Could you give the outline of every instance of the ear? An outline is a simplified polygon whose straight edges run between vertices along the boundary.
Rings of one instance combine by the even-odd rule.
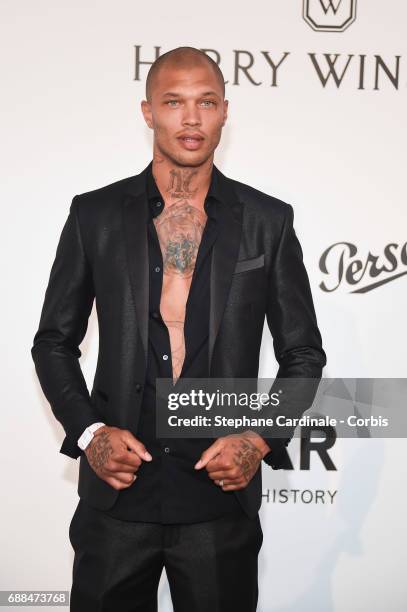
[[[224,126],[226,122],[228,115],[228,100],[224,100],[223,103],[223,112],[224,110],[223,117],[223,121],[222,126]]]
[[[144,117],[146,123],[150,129],[153,129],[152,112],[150,103],[146,100],[142,100],[141,103],[141,110]]]

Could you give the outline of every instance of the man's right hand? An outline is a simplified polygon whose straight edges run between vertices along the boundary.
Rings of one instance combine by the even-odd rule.
[[[92,440],[84,451],[90,465],[99,477],[117,490],[128,488],[134,481],[137,477],[135,473],[141,464],[143,460],[151,462],[152,458],[145,447],[130,431],[114,427],[102,426],[95,432]]]

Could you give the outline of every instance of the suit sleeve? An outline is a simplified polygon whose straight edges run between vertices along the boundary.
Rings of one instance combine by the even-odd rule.
[[[74,196],[60,237],[50,274],[40,318],[39,327],[34,337],[31,352],[39,382],[54,415],[64,428],[66,436],[59,452],[76,459],[82,452],[77,445],[77,441],[84,429],[92,423],[101,420],[91,401],[87,387],[79,362],[81,354],[79,347],[85,335],[94,298],[94,291],[91,269],[85,253],[80,230],[78,211],[78,196]]]
[[[311,405],[322,375],[322,370],[326,362],[326,355],[322,347],[321,335],[318,328],[308,276],[303,261],[303,252],[293,226],[294,216],[293,206],[286,204],[286,212],[280,236],[271,265],[268,286],[266,317],[273,340],[274,351],[279,367],[276,377],[285,379],[292,378],[301,379],[292,384],[283,386],[286,391],[285,397],[290,399],[288,416],[298,417]],[[292,437],[292,431],[287,437],[263,437],[272,450],[264,457],[264,461],[276,469],[284,469],[289,463],[286,448]],[[275,415],[284,414],[283,410]],[[277,384],[281,388],[281,381]]]

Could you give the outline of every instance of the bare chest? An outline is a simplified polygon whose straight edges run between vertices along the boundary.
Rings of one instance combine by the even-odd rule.
[[[154,222],[158,237],[163,261],[163,283],[161,295],[160,310],[164,321],[185,321],[185,308],[190,288],[198,251],[201,241],[207,218],[205,211],[189,204],[188,202],[181,202],[164,208],[163,212],[155,218]]]

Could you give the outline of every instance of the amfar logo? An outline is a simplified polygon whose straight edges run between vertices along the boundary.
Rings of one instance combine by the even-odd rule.
[[[395,243],[390,243],[385,246],[381,257],[370,253],[363,259],[358,256],[358,248],[351,242],[337,242],[327,248],[321,256],[319,263],[320,271],[330,277],[329,287],[325,282],[321,282],[319,286],[325,292],[335,291],[342,284],[354,286],[360,286],[349,293],[365,293],[407,274],[407,242],[402,245]]]
[[[356,19],[356,0],[303,0],[303,18],[310,26],[314,31],[335,32],[342,32],[348,28]]]

